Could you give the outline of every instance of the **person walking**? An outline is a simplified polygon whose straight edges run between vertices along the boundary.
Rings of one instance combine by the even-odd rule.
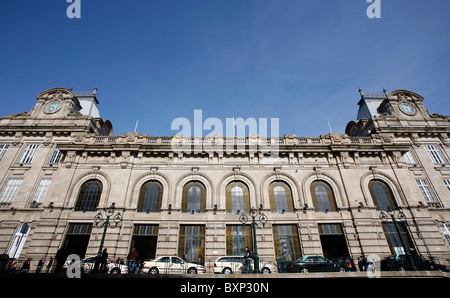
[[[41,270],[43,265],[44,265],[44,262],[41,258],[38,262],[36,270],[36,273],[40,273]]]
[[[107,248],[104,248],[101,256],[100,265],[100,272],[103,273],[107,273],[107,261],[108,257]]]
[[[137,263],[137,259],[139,256],[138,252],[137,252],[136,248],[133,248],[130,252],[127,257],[128,261],[128,273],[131,274],[135,272],[136,267]]]
[[[46,273],[50,273],[52,265],[53,265],[53,259],[54,261],[53,257],[50,257],[50,259],[47,264]]]
[[[64,268],[65,262],[67,258],[67,254],[65,246],[63,246],[58,250],[56,255],[55,257],[56,261],[56,265],[55,272],[56,273],[64,272]]]
[[[251,273],[251,261],[253,256],[252,251],[250,251],[248,247],[245,247],[244,262],[244,273],[249,274],[247,273]]]

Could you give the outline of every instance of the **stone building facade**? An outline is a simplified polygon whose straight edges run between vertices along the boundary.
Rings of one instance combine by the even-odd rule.
[[[62,247],[83,257],[97,255],[104,228],[97,228],[94,219],[97,213],[113,204],[121,219],[119,227],[107,229],[104,245],[108,250],[111,259],[124,258],[135,246],[143,259],[166,255],[178,255],[190,261],[209,261],[225,255],[241,255],[245,246],[253,246],[251,231],[242,225],[239,218],[252,207],[268,216],[268,222],[255,232],[259,257],[271,261],[289,261],[304,255],[324,255],[331,258],[376,255],[380,258],[412,248],[426,257],[432,256],[444,260],[450,259],[450,214],[449,117],[429,113],[420,95],[403,89],[381,94],[361,94],[357,119],[347,125],[346,134],[332,133],[309,138],[290,135],[276,138],[253,136],[231,138],[218,135],[200,138],[177,135],[170,137],[155,137],[137,133],[114,135],[111,122],[100,117],[96,93],[79,93],[63,88],[53,88],[38,94],[36,103],[29,113],[25,112],[0,118],[0,250],[16,258],[49,259]],[[390,209],[397,223],[398,231],[386,211]],[[274,144],[269,153],[263,145]]]

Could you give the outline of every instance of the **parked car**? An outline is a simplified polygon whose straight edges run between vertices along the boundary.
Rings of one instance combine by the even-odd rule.
[[[107,258],[107,263],[106,268],[107,272],[105,273],[116,274],[124,274],[128,273],[128,268],[126,265],[114,263],[114,262],[108,259]],[[81,260],[81,272],[84,273],[90,273],[94,269],[95,261],[96,257],[90,257]],[[65,266],[65,270],[70,265],[68,261],[66,261]]]
[[[314,256],[308,255],[310,256],[304,256],[295,262],[291,262],[287,264],[286,268],[287,272],[300,272],[304,273],[313,272],[343,272],[345,271],[344,267],[340,266],[337,262],[334,262],[322,256],[316,255],[312,255]]]
[[[381,270],[388,271],[402,271],[415,270],[410,264],[405,254],[397,254],[392,256],[387,257],[381,261]],[[445,271],[445,266],[436,266],[432,264],[432,262],[426,259],[421,255],[411,256],[411,257],[415,264],[414,264],[417,270],[437,270],[444,269]]]
[[[222,256],[217,259],[214,263],[214,273],[219,274],[246,273],[246,269],[244,257],[240,256]],[[276,266],[268,262],[264,262],[261,258],[259,261],[260,266],[259,267],[261,273],[268,274],[276,272]],[[251,258],[249,265],[249,271],[252,272],[254,271],[254,262]]]
[[[143,272],[151,274],[204,274],[206,271],[204,266],[198,264],[186,262],[180,258],[175,256],[162,256],[152,260],[147,260],[143,262]]]

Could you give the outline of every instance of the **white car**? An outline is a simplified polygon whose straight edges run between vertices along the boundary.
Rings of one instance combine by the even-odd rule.
[[[253,273],[254,267],[254,262],[251,258],[248,270],[245,265],[244,261],[244,257],[240,256],[222,256],[217,259],[214,263],[214,273],[219,274],[247,273],[247,270],[249,271],[248,273]],[[270,263],[264,261],[260,259],[259,261],[260,267],[260,273],[267,274],[271,273],[276,272],[276,266]]]
[[[152,260],[148,260],[144,261],[143,266],[143,272],[151,274],[204,274],[206,271],[204,266],[198,264],[186,262],[180,258],[175,256],[162,256]]]
[[[116,274],[124,274],[128,273],[128,268],[126,265],[120,264],[115,263],[108,259],[107,260],[107,272],[105,273]],[[81,272],[84,273],[89,273],[94,269],[95,261],[96,257],[90,257],[81,260]],[[66,261],[64,268],[66,269],[70,266],[69,261]]]

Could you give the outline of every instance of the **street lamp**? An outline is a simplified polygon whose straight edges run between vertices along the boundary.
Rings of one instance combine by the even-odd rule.
[[[98,272],[99,262],[101,258],[103,246],[107,229],[108,227],[115,228],[119,225],[122,220],[122,217],[119,211],[114,215],[115,207],[115,203],[111,203],[113,204],[108,208],[104,209],[104,213],[106,217],[103,216],[102,212],[98,212],[94,219],[96,227],[100,228],[104,227],[103,233],[98,252],[94,267],[94,272]],[[110,220],[112,217],[112,223]]]
[[[254,268],[255,273],[260,273],[259,266],[259,258],[257,250],[256,229],[256,228],[260,229],[264,228],[264,227],[268,220],[267,216],[263,213],[260,210],[259,214],[254,207],[252,207],[249,212],[249,216],[250,216],[252,221],[251,225],[253,242],[253,250]],[[246,223],[247,223],[249,219],[247,215],[245,213],[241,213],[240,217],[239,218],[240,222],[246,227]],[[258,217],[258,222],[256,221],[256,217]],[[259,223],[263,225],[261,227]]]
[[[397,223],[396,216],[399,220],[407,222],[406,221],[406,216],[401,209],[395,210],[390,206],[387,206],[386,210],[382,210],[380,214],[380,218],[384,223],[388,222],[389,218],[390,217],[395,228],[406,256],[407,260],[409,264],[413,269],[413,270],[417,270],[415,263],[413,259],[406,246]]]

